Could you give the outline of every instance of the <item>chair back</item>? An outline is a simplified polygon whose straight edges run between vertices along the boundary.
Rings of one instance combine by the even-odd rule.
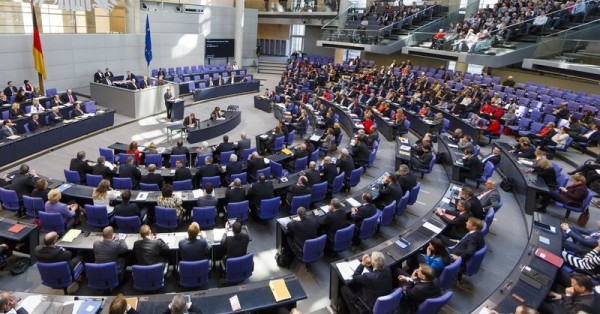
[[[183,161],[183,166],[186,167],[187,167],[188,164],[187,157],[185,154],[180,154],[182,155],[170,155],[170,166],[171,168],[175,168],[176,162],[178,159],[182,159]]]
[[[307,166],[308,160],[308,156],[306,157],[299,158],[295,160],[294,173],[300,172],[300,171],[304,170]]]
[[[167,208],[156,206],[155,209],[156,223],[158,227],[166,229],[176,229],[178,226],[178,222],[177,213],[175,208]]]
[[[273,197],[275,198],[261,200],[261,202],[259,212],[259,218],[262,220],[267,220],[272,219],[278,215],[279,213],[279,207],[281,203],[281,201],[280,197]]]
[[[322,235],[314,239],[309,239],[305,241],[302,253],[302,263],[310,263],[316,261],[321,258],[324,254],[327,239],[327,235]]]
[[[193,288],[202,286],[208,283],[209,279],[209,273],[210,269],[209,264],[209,260],[202,260],[198,261],[179,261],[179,282],[180,286],[188,288]]]
[[[213,188],[217,188],[221,187],[221,181],[220,176],[214,176],[212,177],[202,177],[201,183],[201,187],[204,188],[207,183],[212,183],[213,187]],[[191,179],[185,181],[190,181],[189,184],[189,188],[188,190],[192,189],[191,184]]]
[[[248,148],[243,150],[242,153],[242,160],[247,161],[249,156],[254,152],[256,152],[256,148],[254,147],[250,148]]]
[[[267,167],[262,169],[257,170],[255,175],[255,179],[258,180],[259,175],[262,173],[264,174],[266,179],[270,179],[271,173],[271,167]]]
[[[402,297],[403,291],[400,287],[390,294],[385,296],[378,297],[374,305],[373,310],[373,314],[392,314],[396,313],[400,303]]]
[[[9,210],[12,211],[18,211],[20,208],[19,199],[17,194],[16,191],[0,188],[0,201],[2,204],[3,209]]]
[[[173,184],[173,190],[176,191],[181,191],[192,190],[192,179],[186,179],[188,180],[174,181]],[[219,185],[214,187],[220,187],[220,182],[219,180]]]
[[[271,171],[270,172],[271,176],[272,176],[275,178],[279,178],[283,176],[283,168],[282,164],[279,163],[272,160],[270,160],[270,163],[269,163]]]
[[[315,150],[315,151],[311,153],[310,157],[310,161],[314,161],[315,163],[318,162],[319,152],[319,150]]]
[[[333,246],[333,251],[338,252],[343,251],[349,248],[352,244],[352,239],[354,232],[355,226],[356,225],[352,224],[344,228],[337,230],[334,237]]]
[[[74,184],[81,184],[81,177],[80,177],[78,172],[77,171],[73,171],[66,169],[64,169],[65,180],[69,183]]]
[[[30,217],[37,217],[39,211],[45,211],[45,206],[42,198],[38,197],[31,197],[24,195],[23,196],[23,203],[26,210],[26,215]]]
[[[97,187],[102,180],[104,178],[100,175],[86,174],[86,185],[93,187]]]
[[[160,191],[158,184],[152,184],[140,183],[140,190],[143,191]]]
[[[286,143],[284,144],[288,145],[288,146],[293,144],[294,140],[294,139],[296,132],[297,131],[293,130],[289,132],[287,137],[286,139]]]
[[[359,237],[361,240],[366,239],[371,237],[376,233],[379,217],[378,215],[374,215],[371,217],[367,218],[363,220],[360,228],[360,232]]]
[[[458,276],[462,262],[462,258],[458,257],[456,260],[449,265],[445,266],[439,277],[441,290],[443,291],[451,289],[458,277]]]
[[[370,154],[369,157],[367,165],[367,167],[372,167],[374,163],[376,156],[377,150],[374,148]]]
[[[493,222],[493,221],[495,214],[496,210],[492,207],[491,206],[488,210],[484,219],[484,222],[487,223],[488,228],[490,227]]]
[[[127,189],[131,190],[133,186],[132,179],[130,178],[115,178],[117,177],[113,178],[113,184],[115,189],[117,189],[122,190]]]
[[[484,221],[483,220],[483,224],[482,228],[481,233],[484,237],[489,233],[489,225]]]
[[[328,183],[326,182],[327,181],[316,184],[315,183],[312,187],[311,199],[311,203],[313,203],[321,201],[325,199],[326,197],[327,191],[327,187]]]
[[[380,215],[380,224],[384,226],[389,224],[392,223],[396,209],[396,204],[398,203],[394,200],[389,204],[385,206]]]
[[[230,182],[233,182],[234,180],[239,178],[241,182],[241,184],[246,184],[247,182],[247,172],[241,172],[243,173],[235,174],[231,175],[230,178]]]
[[[360,180],[361,177],[364,171],[364,169],[363,167],[359,167],[359,168],[352,170],[348,184],[351,187],[353,187],[359,184]]]
[[[161,263],[157,264],[145,266],[143,265],[132,265],[132,274],[134,283],[133,285],[134,289],[142,291],[155,291],[164,288],[164,278],[163,274],[164,270],[164,265]]]
[[[120,164],[125,164],[128,158],[131,157],[132,157],[133,161],[133,165],[137,165],[137,162],[134,154],[130,154],[123,153],[119,154],[118,155],[118,160]]]
[[[332,188],[331,193],[334,194],[338,193],[342,190],[345,177],[345,173],[342,173],[340,174],[334,178],[332,185]]]
[[[88,287],[97,290],[109,290],[118,286],[119,284],[117,264],[116,262],[110,262],[108,263],[103,263],[99,264],[93,263],[85,263],[85,268],[86,276],[88,283]]]
[[[73,276],[70,268],[68,262],[64,261],[53,263],[47,263],[37,262],[37,266],[42,280],[42,284],[51,288],[56,289],[64,289],[71,285],[73,281]]]
[[[162,168],[162,154],[146,154],[145,157],[145,164],[147,168],[150,164],[154,164],[157,168]]]
[[[465,275],[470,276],[478,272],[487,251],[487,247],[485,244],[482,248],[475,252],[473,256],[466,262],[464,273]]]
[[[248,219],[249,211],[249,202],[250,201],[246,200],[241,202],[229,203],[227,206],[227,217],[228,219],[232,219],[234,218],[238,221],[242,222]]]
[[[300,207],[304,207],[305,209],[309,209],[310,207],[312,195],[303,195],[301,196],[294,196],[292,199],[290,207],[290,213],[291,215],[295,215],[297,213],[297,209]]]
[[[65,223],[61,214],[59,213],[48,213],[44,211],[38,212],[39,218],[42,224],[42,232],[46,233],[54,231],[60,234],[65,233]]]
[[[114,153],[112,149],[104,148],[99,148],[99,154],[104,157],[105,157],[106,161],[113,163],[115,162],[114,157]]]
[[[123,216],[115,216],[114,219],[116,223],[119,232],[122,233],[138,233],[140,229],[141,225],[140,217],[134,216],[127,217]]]
[[[417,314],[432,314],[439,313],[444,305],[449,302],[453,295],[453,291],[448,291],[440,297],[435,298],[431,298],[427,299],[418,306]]]
[[[226,282],[229,283],[241,282],[251,277],[254,269],[253,254],[249,253],[241,257],[233,258],[228,258],[226,262]]]
[[[103,228],[109,225],[110,221],[109,222],[107,207],[103,206],[85,205],[86,213],[87,224],[97,228]]]
[[[398,215],[403,215],[407,207],[410,196],[410,191],[406,191],[404,195],[400,200],[397,205],[395,214]]]
[[[412,205],[416,202],[418,195],[420,191],[420,188],[421,186],[419,181],[416,186],[412,188],[410,192],[410,196],[408,200],[408,205]]]
[[[215,224],[216,210],[215,206],[207,206],[205,207],[194,207],[192,210],[192,215],[193,221],[197,222],[201,228],[212,228]]]
[[[282,150],[280,149],[283,149],[285,138],[284,136],[276,137],[273,145],[273,152],[277,152]]]
[[[208,157],[212,157],[212,154],[206,154],[204,155],[198,155],[196,161],[196,166],[199,167],[203,165],[205,165],[205,158]]]
[[[557,178],[560,177],[562,171],[562,167],[557,163],[553,161],[552,162],[552,166],[555,172]]]
[[[236,152],[233,151],[223,151],[225,152],[220,152],[219,157],[219,164],[223,165],[227,165],[229,162],[230,156]]]

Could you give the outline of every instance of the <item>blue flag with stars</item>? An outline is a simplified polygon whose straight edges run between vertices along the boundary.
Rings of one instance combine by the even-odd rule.
[[[148,67],[152,59],[152,54],[151,37],[149,21],[149,18],[147,14],[146,27],[145,47],[145,58],[147,62]]]

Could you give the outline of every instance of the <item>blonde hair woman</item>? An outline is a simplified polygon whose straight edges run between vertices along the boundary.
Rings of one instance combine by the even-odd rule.
[[[107,210],[109,214],[113,212],[114,207],[109,204],[118,198],[118,193],[113,190],[110,186],[110,180],[103,179],[93,191],[92,197],[93,197],[94,206],[106,206]]]

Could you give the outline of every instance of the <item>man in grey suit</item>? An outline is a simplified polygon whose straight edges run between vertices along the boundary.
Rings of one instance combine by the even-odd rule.
[[[241,138],[237,143],[235,147],[236,153],[239,156],[237,157],[241,157],[241,153],[242,153],[244,149],[247,149],[251,147],[251,140],[247,138],[246,132],[242,132],[240,135],[240,139]]]
[[[169,119],[171,118],[172,102],[173,95],[170,88],[167,88],[166,92],[164,95],[165,104],[167,111],[167,118]]]
[[[497,188],[497,184],[495,180],[490,177],[485,183],[485,189],[478,197],[483,207],[485,214],[492,206],[497,213],[499,206],[500,198],[500,194]]]
[[[125,259],[120,256],[128,251],[127,245],[123,239],[115,238],[112,226],[108,226],[103,229],[102,235],[103,239],[93,242],[93,248],[95,263],[105,263],[116,262],[120,282],[122,280],[125,273],[126,267]]]
[[[204,195],[198,198],[198,206],[201,207],[216,206],[218,201],[216,197],[212,195],[213,191],[213,184],[209,182],[205,184],[204,191]]]

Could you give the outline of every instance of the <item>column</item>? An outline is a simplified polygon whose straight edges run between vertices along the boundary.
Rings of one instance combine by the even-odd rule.
[[[241,67],[243,66],[243,44],[244,22],[244,0],[236,0],[236,19],[235,24],[236,30],[235,28],[234,58],[236,63]]]
[[[140,23],[139,18],[140,4],[139,0],[128,0],[124,1],[125,5],[125,13],[126,33],[132,34],[136,34],[140,32],[139,23]]]
[[[334,56],[334,65],[337,64],[341,64],[343,63],[344,53],[344,49],[336,48],[335,47]]]
[[[458,60],[455,64],[455,71],[461,71],[462,73],[466,73],[468,66],[469,65],[465,62],[458,62]]]

